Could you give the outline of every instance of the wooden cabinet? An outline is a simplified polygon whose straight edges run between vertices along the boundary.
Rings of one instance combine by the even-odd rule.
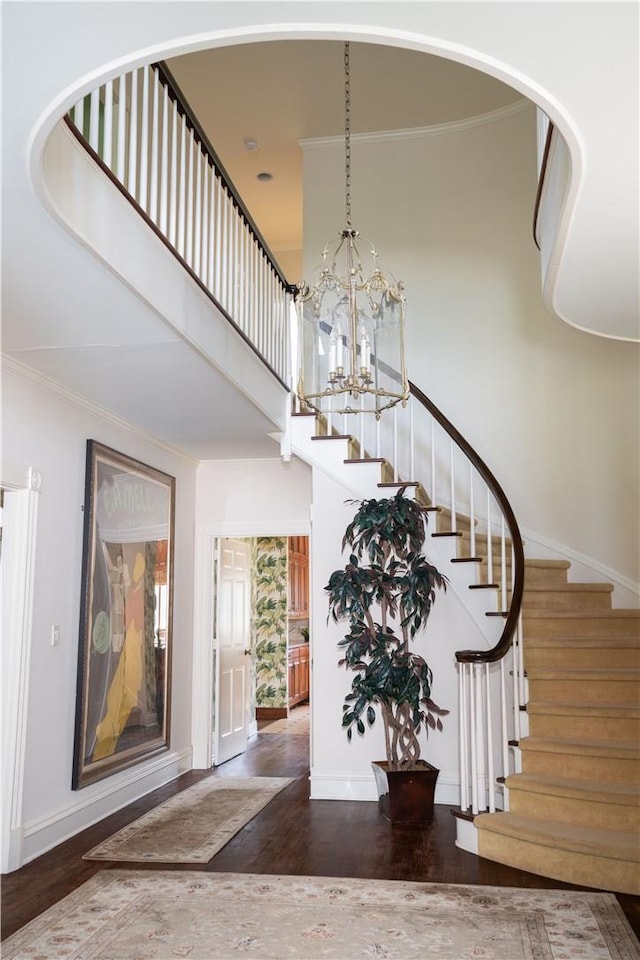
[[[308,537],[304,536],[288,537],[288,613],[290,618],[308,618],[309,614],[309,570]]]
[[[288,656],[289,691],[288,706],[293,706],[308,699],[309,695],[309,645],[305,643],[298,646],[289,647]]]

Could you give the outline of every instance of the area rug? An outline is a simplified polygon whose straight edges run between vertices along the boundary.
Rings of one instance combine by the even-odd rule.
[[[205,779],[176,795],[117,832],[105,841],[84,854],[83,859],[122,861],[154,862],[206,863],[244,826],[273,799],[276,794],[294,781],[290,778],[236,778],[220,777]]]
[[[310,710],[308,705],[301,707],[297,707],[292,710],[288,717],[275,720],[260,729],[260,734],[270,734],[283,733],[291,735],[300,735],[309,736],[310,724]]]
[[[410,882],[171,871],[113,870],[104,870],[1,944],[3,960],[70,960],[174,960],[181,957],[190,960],[284,960],[381,960],[620,960],[638,960],[638,945],[613,894],[449,885]]]

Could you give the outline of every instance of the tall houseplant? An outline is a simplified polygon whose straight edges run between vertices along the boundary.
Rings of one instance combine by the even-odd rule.
[[[331,575],[326,590],[329,596],[329,614],[336,622],[349,621],[349,631],[339,643],[343,653],[339,663],[355,673],[343,706],[342,724],[351,740],[354,727],[360,735],[376,721],[376,707],[380,708],[385,735],[386,761],[374,764],[377,782],[391,786],[392,778],[404,784],[414,783],[420,770],[429,769],[432,773],[431,799],[438,771],[420,758],[419,734],[423,724],[428,728],[442,730],[441,716],[448,713],[431,699],[432,671],[425,659],[412,650],[412,641],[426,625],[437,591],[446,588],[446,579],[422,554],[429,514],[417,500],[405,496],[403,487],[394,497],[356,501],[358,508],[343,537],[342,548],[350,547],[349,563]],[[382,809],[392,819],[428,819],[432,811],[422,816],[391,816],[387,809],[392,795]],[[383,768],[386,775],[383,782],[376,767]]]

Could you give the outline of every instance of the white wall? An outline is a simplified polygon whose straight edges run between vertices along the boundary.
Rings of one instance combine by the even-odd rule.
[[[327,621],[328,602],[325,588],[333,571],[342,568],[348,559],[340,550],[343,533],[357,508],[350,502],[354,492],[319,469],[313,473],[313,521],[311,542],[311,653],[313,665],[311,678],[312,736],[311,797],[315,799],[378,800],[370,761],[385,759],[384,735],[379,712],[375,724],[361,736],[355,733],[350,743],[341,725],[343,697],[350,692],[353,674],[337,665],[341,655],[337,644],[348,630],[348,624]],[[443,721],[444,731],[421,734],[422,757],[440,769],[435,798],[438,803],[459,803],[458,696],[455,651],[464,647],[485,648],[489,646],[472,614],[460,601],[460,592],[452,582],[446,592],[439,590],[426,629],[416,639],[412,647],[427,660],[434,673],[432,697],[442,708],[452,711]],[[426,542],[425,551],[431,562],[447,576],[455,577],[456,571],[449,561],[456,547],[441,540]],[[380,491],[373,489],[365,496],[378,496]]]
[[[34,378],[28,371],[12,363],[3,369],[2,386],[3,422],[2,469],[33,466],[41,475],[37,523],[35,584],[22,821],[24,859],[30,858],[191,767],[191,699],[193,607],[193,546],[196,464],[162,448],[115,420]],[[78,791],[71,789],[79,628],[86,442],[91,437],[176,477],[173,654],[170,751]],[[61,639],[57,647],[50,646],[51,625],[60,625]],[[11,643],[13,638],[4,636],[3,643]]]
[[[485,460],[511,500],[520,524],[543,539],[567,546],[627,581],[639,581],[639,412],[638,345],[592,337],[557,321],[546,312],[541,301],[539,254],[532,240],[536,153],[534,110],[531,106],[495,122],[437,136],[356,140],[352,144],[352,205],[354,226],[375,242],[383,264],[406,283],[408,376],[442,409]],[[304,191],[306,274],[317,264],[324,243],[341,228],[343,219],[344,146],[330,142],[306,147]]]

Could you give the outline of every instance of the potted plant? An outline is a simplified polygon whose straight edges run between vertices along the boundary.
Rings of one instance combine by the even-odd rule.
[[[361,736],[374,723],[379,706],[385,731],[386,760],[373,763],[382,811],[391,821],[429,820],[432,816],[435,785],[439,770],[420,758],[419,734],[424,723],[426,729],[443,729],[440,717],[448,713],[431,699],[432,671],[425,659],[410,648],[417,633],[425,628],[438,589],[446,589],[446,579],[422,554],[429,514],[417,500],[405,496],[405,486],[394,497],[357,501],[357,512],[345,531],[341,548],[350,547],[349,561],[344,568],[333,572],[326,589],[329,595],[329,614],[336,622],[348,620],[350,630],[339,643],[344,655],[338,663],[356,674],[343,706],[342,724],[350,741],[355,728]]]

